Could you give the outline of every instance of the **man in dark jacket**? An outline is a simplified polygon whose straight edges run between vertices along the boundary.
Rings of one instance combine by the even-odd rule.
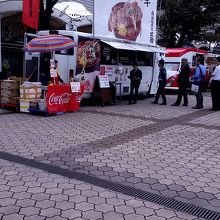
[[[49,84],[50,78],[50,58],[49,56],[51,55],[45,54],[44,53],[42,59],[41,57],[40,68],[40,81],[43,85],[47,86]]]
[[[133,65],[133,69],[130,73],[130,76],[127,77],[131,80],[130,87],[130,97],[129,104],[135,104],[136,104],[138,95],[138,91],[142,77],[142,72],[138,67],[137,63],[134,63]],[[133,95],[133,90],[135,90],[135,95]],[[133,103],[132,102],[133,100]]]
[[[159,104],[162,105],[166,105],[167,103],[166,97],[165,95],[165,91],[166,81],[167,75],[166,70],[164,66],[164,60],[160,60],[159,62],[159,66],[160,70],[159,71],[159,75],[158,79],[159,81],[159,85],[156,96],[155,100],[151,103],[156,104],[158,104],[158,101],[161,94],[162,99],[163,99],[162,103]]]
[[[187,58],[182,58],[181,63],[181,67],[180,72],[178,76],[178,87],[179,85],[178,92],[178,96],[176,102],[170,106],[179,106],[181,102],[182,98],[183,95],[184,99],[184,103],[183,106],[188,106],[187,87],[188,89],[189,83],[189,79],[191,71],[189,66]]]

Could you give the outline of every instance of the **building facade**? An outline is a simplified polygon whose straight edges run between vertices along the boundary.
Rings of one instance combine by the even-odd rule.
[[[0,0],[0,74],[2,71],[2,66],[3,60],[9,61],[11,74],[14,74],[22,76],[23,72],[23,50],[22,50],[24,42],[24,32],[34,31],[22,25],[22,0]],[[53,8],[53,11],[51,23],[51,29],[66,29],[66,25],[73,20],[70,16],[62,12],[55,8]],[[83,4],[88,11],[92,13],[93,11],[93,0],[86,0],[88,1],[80,0],[71,1],[59,0],[58,2],[74,2]],[[92,30],[91,25],[92,27],[92,22],[88,23],[83,23],[78,22],[77,24],[78,30],[88,32]],[[0,77],[1,80],[1,74]]]

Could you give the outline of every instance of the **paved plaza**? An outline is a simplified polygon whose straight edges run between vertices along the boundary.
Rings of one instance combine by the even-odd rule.
[[[0,220],[7,220],[65,220],[69,219],[80,220],[166,220],[190,220],[203,219],[220,220],[220,112],[213,112],[208,110],[211,106],[211,99],[209,94],[205,94],[204,101],[204,110],[195,110],[191,108],[195,103],[195,96],[189,96],[189,107],[174,107],[170,106],[176,99],[176,95],[168,95],[168,106],[152,105],[153,97],[138,101],[137,105],[127,105],[126,100],[119,105],[101,107],[97,106],[82,106],[79,112],[47,117],[18,113],[12,113],[0,109]]]

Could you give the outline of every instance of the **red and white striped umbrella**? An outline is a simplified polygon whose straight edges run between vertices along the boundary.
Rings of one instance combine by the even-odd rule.
[[[74,40],[68,37],[61,35],[42,35],[34,38],[24,46],[23,50],[27,52],[39,52],[43,53],[55,51],[59,51],[76,47],[76,44]]]

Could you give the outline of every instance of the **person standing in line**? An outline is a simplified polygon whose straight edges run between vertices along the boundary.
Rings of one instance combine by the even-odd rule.
[[[203,78],[205,77],[206,73],[206,69],[204,65],[202,64],[202,60],[201,58],[197,58],[196,63],[196,67],[195,72],[193,76],[193,84],[199,86],[199,89],[197,94],[196,95],[196,106],[191,108],[195,109],[202,109],[203,107],[203,93],[202,95],[203,89]]]
[[[154,104],[158,104],[158,101],[161,94],[162,99],[163,99],[162,103],[159,104],[162,105],[167,105],[167,102],[165,94],[165,90],[167,74],[166,70],[164,66],[164,60],[160,60],[159,63],[159,69],[160,67],[159,74],[159,78],[158,76],[159,81],[159,85],[155,99],[152,103]]]
[[[135,104],[137,103],[138,91],[142,77],[142,72],[138,67],[137,63],[134,63],[133,66],[133,68],[130,73],[130,76],[127,77],[131,80],[130,87],[130,98],[128,103],[131,104]],[[135,95],[133,95],[133,91],[135,90]]]
[[[183,106],[188,106],[187,87],[188,89],[189,83],[189,79],[191,72],[190,68],[188,64],[188,59],[186,58],[182,58],[181,62],[181,66],[180,73],[179,73],[177,81],[178,81],[178,94],[176,102],[170,106],[179,106],[181,102],[182,98],[182,95],[184,98],[184,102]]]
[[[212,101],[212,108],[209,110],[215,111],[219,111],[220,109],[220,57],[215,58],[217,59],[217,65],[213,73],[212,72],[212,76],[210,80],[210,85]]]

